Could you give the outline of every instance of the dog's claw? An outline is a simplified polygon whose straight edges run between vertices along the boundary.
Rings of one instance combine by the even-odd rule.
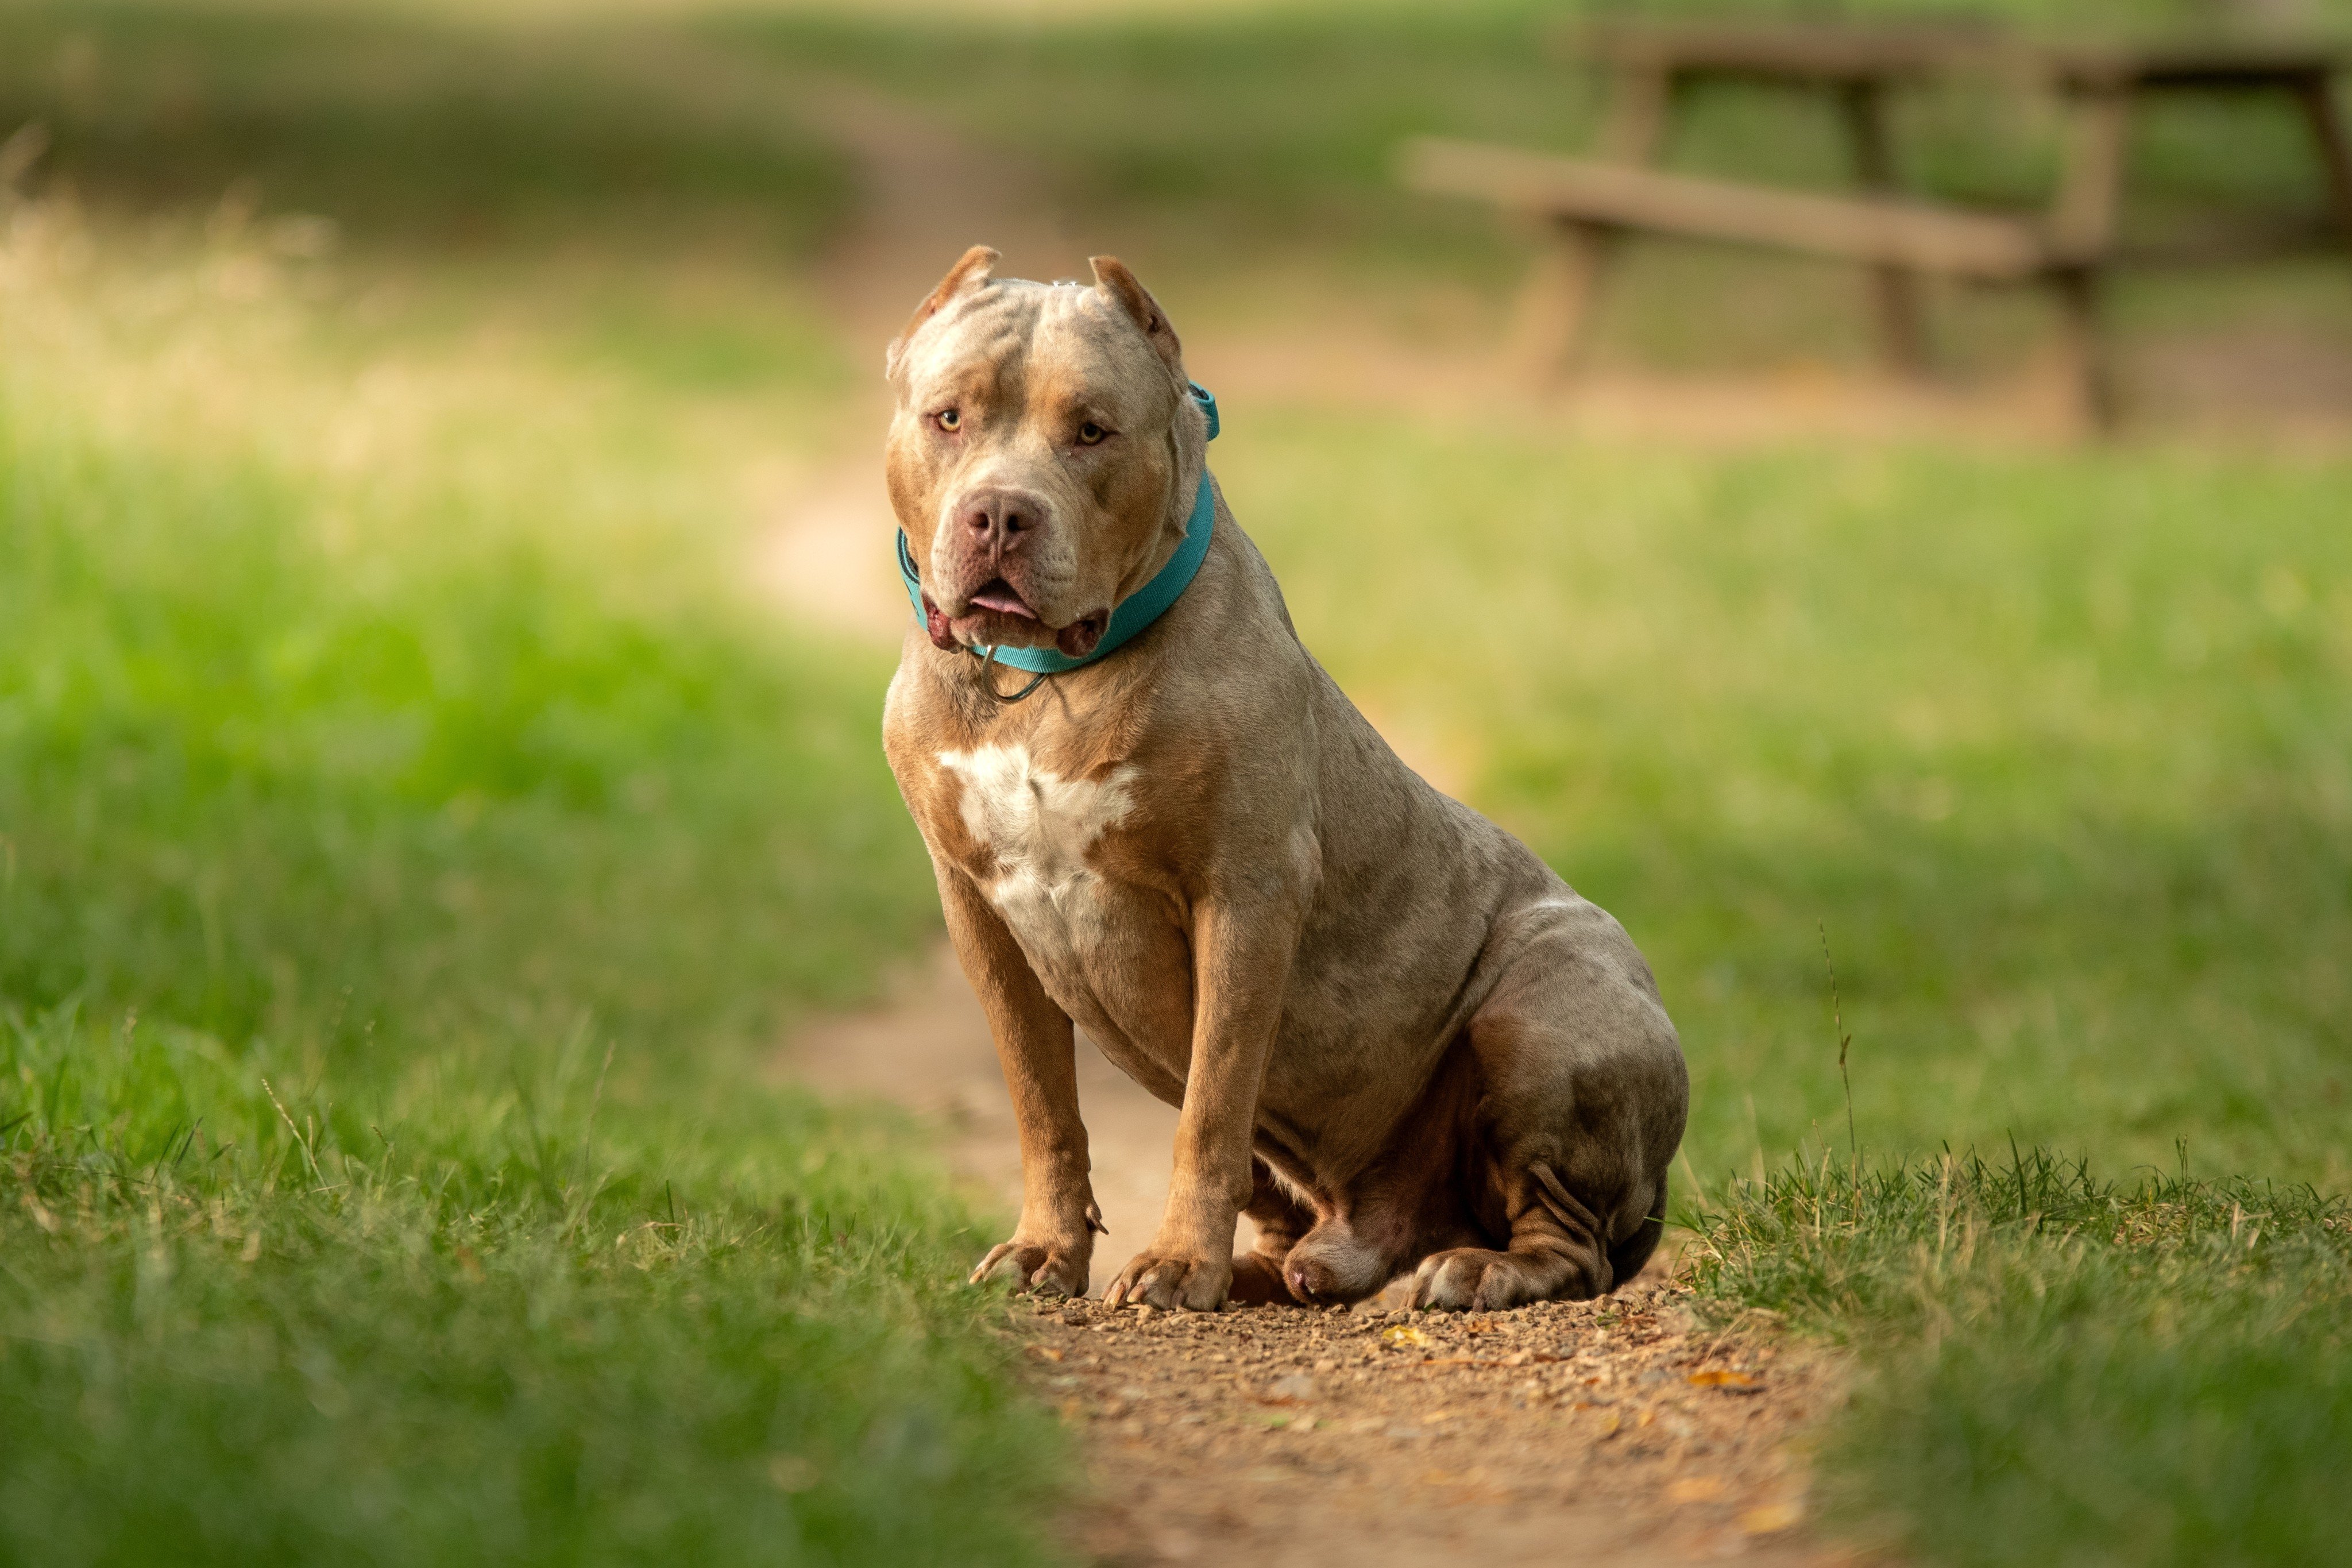
[[[1088,1255],[1082,1249],[1069,1249],[1018,1238],[994,1246],[971,1272],[967,1282],[973,1284],[998,1282],[1012,1286],[1014,1289],[1048,1297],[1065,1297],[1083,1294],[1087,1284]]]

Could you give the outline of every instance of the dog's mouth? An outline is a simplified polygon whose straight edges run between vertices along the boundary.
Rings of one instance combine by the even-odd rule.
[[[1107,607],[1079,617],[1058,628],[1051,627],[1009,583],[1001,577],[990,580],[967,596],[965,612],[950,617],[926,595],[922,602],[927,632],[934,645],[946,651],[1012,641],[1023,647],[1047,641],[1068,658],[1082,658],[1095,651],[1108,627],[1110,614]]]

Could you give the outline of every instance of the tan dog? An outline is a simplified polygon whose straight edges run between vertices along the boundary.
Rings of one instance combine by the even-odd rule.
[[[1688,1096],[1685,1061],[1649,969],[1622,930],[1512,837],[1407,770],[1300,644],[1267,566],[1217,497],[1206,556],[1174,605],[1129,644],[1009,703],[1022,679],[971,654],[985,646],[1091,653],[1118,607],[1176,557],[1205,476],[1206,426],[1166,316],[1119,261],[1096,258],[1097,287],[992,279],[993,251],[975,247],[920,307],[886,360],[897,399],[886,468],[927,623],[910,634],[885,709],[887,753],[933,859],[949,931],[990,1020],[1018,1122],[1025,1193],[1017,1228],[973,1272],[1040,1290],[1083,1294],[1099,1221],[1075,1081],[1073,1019],[1128,1073],[1180,1111],[1171,1193],[1156,1235],[1115,1279],[1106,1300],[1209,1310],[1226,1300],[1349,1302],[1412,1269],[1420,1304],[1478,1310],[1605,1292],[1637,1270],[1657,1242]],[[1254,1253],[1231,1256],[1241,1212],[1259,1226]]]

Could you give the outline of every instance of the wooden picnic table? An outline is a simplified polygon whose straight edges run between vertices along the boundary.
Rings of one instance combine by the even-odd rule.
[[[2226,40],[2025,45],[1986,27],[1959,25],[1860,26],[1697,23],[1592,25],[1571,34],[1570,47],[1606,68],[1612,80],[1595,157],[1573,161],[1516,150],[1426,140],[1407,151],[1407,175],[1423,187],[1483,196],[1548,218],[1554,239],[1525,292],[1517,336],[1540,373],[1557,376],[1580,348],[1601,278],[1619,236],[1635,229],[1754,244],[1861,261],[1867,266],[1885,354],[1899,370],[1920,371],[1926,359],[1921,275],[2048,283],[2062,301],[2072,374],[2087,413],[2104,424],[2114,404],[2096,320],[2098,278],[2113,263],[2132,107],[2140,95],[2176,90],[2284,93],[2298,104],[2326,170],[2334,216],[2352,240],[2352,153],[2331,89],[2338,54],[2325,45]],[[1895,166],[1886,104],[1895,89],[1959,73],[2027,76],[2060,98],[2065,126],[2061,177],[2042,215],[1999,215],[1937,205],[1905,196]],[[1852,197],[1667,174],[1654,168],[1676,106],[1700,83],[1759,82],[1829,95],[1839,111],[1861,193]]]

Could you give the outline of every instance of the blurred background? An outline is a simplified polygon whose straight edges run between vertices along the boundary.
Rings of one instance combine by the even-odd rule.
[[[2109,331],[2122,417],[2102,440],[2069,415],[2056,312],[2036,290],[1929,286],[1930,376],[1887,374],[1855,267],[1658,238],[1621,250],[1573,377],[1531,388],[1513,356],[1514,302],[1541,239],[1533,226],[1399,183],[1399,143],[1433,133],[1574,153],[1594,145],[1608,84],[1561,30],[1597,13],[1517,0],[787,4],[787,0],[4,0],[0,19],[0,938],[9,1158],[43,1214],[84,1215],[108,1263],[55,1265],[101,1302],[147,1211],[57,1195],[224,1138],[289,1172],[435,1149],[433,1267],[469,1279],[446,1226],[539,1191],[556,1235],[577,1201],[658,1211],[682,1140],[748,1214],[818,1214],[876,1146],[770,1083],[774,1044],[801,1020],[864,1003],[938,938],[929,871],[877,754],[877,710],[901,628],[878,483],[882,344],[965,245],[995,245],[1009,276],[1082,277],[1087,254],[1120,255],[1164,302],[1224,415],[1218,478],[1283,582],[1305,641],[1417,767],[1508,826],[1626,923],[1656,966],[1696,1079],[1686,1191],[1846,1140],[1828,949],[1865,1151],[2046,1143],[2095,1160],[2346,1184],[2352,1163],[2352,241],[2327,227],[2327,177],[2292,102],[2179,93],[2137,110],[2130,139]],[[1904,185],[1955,205],[2043,206],[2066,152],[2050,94],[1998,69],[1927,81],[1890,100]],[[1733,83],[1689,96],[1659,153],[1667,169],[1828,191],[1853,180],[1836,117],[1817,97]],[[2007,0],[1969,13],[2017,33],[2347,36],[2341,6]],[[911,1184],[875,1268],[944,1277],[975,1234]],[[1657,5],[1623,16],[1899,22],[1931,11],[1891,0],[1841,11]],[[976,1393],[876,1472],[1011,1420]],[[7,1468],[18,1514],[105,1471]],[[204,1202],[273,1205],[254,1168]],[[1011,1510],[984,1475],[938,1507]],[[921,1530],[876,1492],[855,1528]],[[289,1421],[334,1399],[286,1371]],[[938,1379],[892,1362],[894,1400]],[[79,1300],[53,1281],[10,1310]],[[662,1342],[690,1361],[708,1326]]]
[[[1549,6],[1224,4],[1176,16],[1136,7],[500,3],[497,5],[10,4],[0,15],[0,105],[13,182],[0,329],[19,432],[61,425],[177,472],[267,468],[295,539],[359,595],[368,574],[565,575],[648,616],[733,619],[779,680],[840,689],[848,790],[877,817],[853,879],[887,948],[930,920],[919,853],[862,746],[897,633],[877,471],[880,346],[964,244],[995,244],[1011,275],[1081,276],[1087,253],[1121,254],[1160,295],[1231,415],[1219,472],[1285,583],[1307,642],[1424,772],[1507,822],[1629,923],[1657,962],[1700,1073],[1693,1160],[1707,1170],[1793,1144],[1838,1108],[1820,926],[1840,957],[1861,1124],[1895,1146],[2030,1135],[2132,1160],[2191,1157],[2340,1181],[2352,941],[2345,441],[2352,432],[2352,251],[2326,238],[2326,178],[2290,102],[2173,95],[2137,113],[2123,217],[2127,238],[2301,226],[2315,243],[2284,258],[2121,270],[2109,314],[2126,420],[2114,442],[2084,445],[2065,416],[2051,306],[2031,289],[1937,288],[1929,301],[1935,378],[1900,383],[1880,372],[1856,268],[1765,252],[1637,239],[1608,279],[1582,374],[1538,396],[1513,374],[1510,313],[1536,236],[1477,205],[1410,194],[1393,176],[1398,142],[1431,132],[1572,153],[1591,146],[1606,89]],[[545,626],[509,626],[464,667],[472,709],[458,720],[424,628],[395,609],[279,658],[335,691],[272,700],[385,705],[313,759],[440,804],[562,794],[568,752],[679,717],[581,689]],[[2057,110],[2026,83],[1964,76],[1894,98],[1894,145],[1906,184],[1954,204],[2040,205],[2062,157]],[[1851,180],[1836,119],[1818,98],[1736,84],[1689,95],[1662,151],[1668,167],[1834,190]],[[744,1007],[857,994],[866,934],[830,920],[708,979]],[[2154,5],[1984,14],[2098,37],[2283,18]],[[18,922],[7,962],[37,999],[143,958],[73,956]],[[220,518],[231,557],[171,526],[141,548],[227,572],[251,532]],[[227,680],[189,696],[287,743]],[[46,835],[18,831],[19,879],[65,871]],[[850,896],[803,867],[754,901]],[[221,916],[215,969],[266,963]]]

